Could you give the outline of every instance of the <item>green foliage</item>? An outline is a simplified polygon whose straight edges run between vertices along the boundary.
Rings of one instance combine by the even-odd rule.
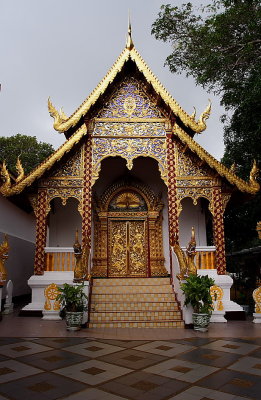
[[[227,116],[222,116],[225,123],[224,137],[225,151],[222,161],[229,168],[234,162],[237,166],[237,175],[248,181],[254,158],[260,169],[261,163],[261,47],[261,0],[215,0],[205,7],[201,6],[197,9],[189,2],[180,7],[168,5],[163,5],[157,19],[152,26],[152,33],[157,39],[172,43],[172,52],[165,61],[172,72],[179,73],[185,71],[187,75],[192,75],[198,84],[221,95],[221,102],[229,112]],[[261,196],[257,194],[256,198],[241,206],[237,210],[232,209],[227,212],[225,220],[226,237],[229,250],[236,250],[255,245],[256,239],[255,225],[261,218],[260,202]]]
[[[16,172],[16,162],[19,155],[26,175],[34,168],[47,158],[51,154],[54,152],[54,148],[49,144],[42,142],[37,141],[36,137],[29,136],[19,134],[9,137],[0,137],[0,161],[6,161],[8,169],[15,174]]]
[[[207,313],[211,314],[213,308],[212,303],[212,299],[210,293],[210,287],[214,284],[214,280],[207,275],[203,276],[190,274],[185,283],[181,283],[181,288],[185,296],[185,300],[184,305],[188,305],[191,304],[195,313]]]
[[[58,287],[59,293],[56,299],[57,300],[61,303],[62,307],[67,311],[72,312],[79,312],[84,310],[87,297],[85,293],[83,292],[84,288],[84,284],[78,285],[72,285],[65,283],[62,288]]]

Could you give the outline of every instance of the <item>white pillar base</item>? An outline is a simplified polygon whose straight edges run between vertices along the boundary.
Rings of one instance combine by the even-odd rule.
[[[261,323],[261,313],[253,313],[253,317],[254,317],[253,323]]]
[[[4,309],[3,314],[9,314],[13,312],[13,310],[14,304],[12,303],[5,303],[4,305]]]
[[[22,311],[42,311],[44,308],[45,299],[44,292],[45,288],[54,282],[58,286],[62,286],[64,283],[73,284],[74,275],[73,271],[45,271],[43,275],[32,275],[28,281],[28,284],[32,290],[32,298],[31,302],[22,309]],[[89,290],[89,281],[85,281],[87,294],[88,296]]]
[[[59,314],[59,311],[52,311],[54,310],[50,311],[44,310],[42,311],[43,315],[42,319],[45,320],[60,320],[62,319]]]

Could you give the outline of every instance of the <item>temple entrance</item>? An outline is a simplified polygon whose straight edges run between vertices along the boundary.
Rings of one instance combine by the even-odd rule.
[[[106,190],[100,197],[96,199],[96,211],[94,217],[94,251],[92,275],[95,277],[108,277],[112,278],[129,277],[140,277],[165,276],[168,274],[164,265],[162,229],[162,211],[163,205],[158,197],[155,196],[149,187],[143,184],[133,181],[122,180],[115,183]]]
[[[147,227],[146,220],[138,220],[134,219],[130,220],[112,219],[110,217],[109,222],[108,249],[109,257],[108,277],[144,277],[148,276],[148,260],[147,231]]]

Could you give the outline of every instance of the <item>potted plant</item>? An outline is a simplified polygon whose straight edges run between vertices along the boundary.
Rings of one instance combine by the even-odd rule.
[[[195,330],[198,330],[203,332],[207,331],[211,315],[213,308],[212,299],[210,293],[210,287],[214,285],[214,279],[208,277],[208,275],[203,275],[205,276],[190,274],[185,282],[181,284],[181,288],[185,296],[185,300],[184,305],[188,305],[191,304],[193,311],[192,318]]]
[[[80,329],[81,327],[83,316],[83,311],[85,310],[86,306],[87,295],[83,292],[84,288],[84,284],[78,285],[72,285],[65,283],[63,286],[58,288],[59,292],[60,292],[57,297],[56,300],[60,302],[62,309],[61,313],[65,312],[64,313],[67,327],[67,330],[75,331]]]

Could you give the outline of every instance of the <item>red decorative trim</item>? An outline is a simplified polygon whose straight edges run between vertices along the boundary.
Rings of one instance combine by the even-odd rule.
[[[213,220],[213,224],[214,242],[216,249],[216,263],[217,273],[222,275],[226,273],[226,266],[225,247],[224,226],[224,222],[223,218],[224,210],[222,199],[221,189],[216,187],[213,191],[213,213],[214,215]]]
[[[47,196],[47,192],[43,190],[38,192],[37,204],[36,219],[36,249],[35,253],[34,274],[37,275],[43,275],[45,268],[45,254],[44,249],[46,245],[46,227],[47,229],[46,220]]]
[[[175,145],[172,139],[172,136],[167,134],[167,155],[168,177],[168,202],[169,224],[169,235],[170,239],[174,234],[178,240],[179,230],[178,212],[177,205],[177,195],[176,180],[175,157]]]
[[[92,154],[91,139],[89,138],[86,142],[85,146],[84,157],[84,182],[83,193],[82,216],[82,243],[83,247],[88,246],[86,247],[91,248],[91,214],[92,192],[91,184],[92,178]]]

